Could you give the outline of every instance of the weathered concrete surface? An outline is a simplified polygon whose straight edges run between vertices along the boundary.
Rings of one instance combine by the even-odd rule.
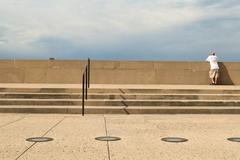
[[[51,132],[46,136],[54,138],[54,141],[47,143],[39,143],[33,146],[32,149],[21,157],[20,160],[50,160],[81,160],[79,159],[86,160],[108,160],[108,154],[106,148],[106,143],[99,142],[94,140],[95,137],[101,136],[105,136],[105,130],[104,121],[102,117],[95,117],[87,118],[79,116],[75,117],[65,117],[64,121],[57,127]]]
[[[157,85],[151,84],[143,84],[145,85],[139,84],[90,84],[90,89],[96,88],[97,89],[112,89],[116,90],[117,88],[118,94],[122,92],[118,90],[121,89],[177,89],[181,90],[184,89],[188,90],[193,89],[215,90],[240,90],[240,85],[163,85],[155,84]],[[81,84],[56,84],[36,83],[0,83],[0,86],[1,90],[8,89],[21,89],[19,90],[28,88],[33,89],[37,89],[37,91],[31,91],[32,93],[37,92],[42,88],[47,89],[51,88],[56,89],[79,89],[76,91],[68,91],[71,92],[75,92],[79,93],[80,90],[82,86]],[[21,92],[25,92],[27,91],[23,91]],[[115,92],[110,91],[113,93]]]
[[[40,136],[44,135],[49,129],[59,121],[63,118],[61,117],[51,117],[47,118],[43,117],[33,117],[25,115],[23,116],[26,116],[21,119],[16,120],[15,116],[13,116],[12,123],[9,123],[10,121],[4,126],[0,128],[1,137],[0,138],[1,143],[0,144],[0,159],[5,160],[12,160],[16,158],[29,148],[32,144],[25,141],[26,138]],[[1,118],[4,118],[5,115],[1,115]],[[9,115],[8,118],[9,120]]]
[[[240,144],[227,141],[226,138],[234,136],[238,136],[240,129],[235,127],[238,125],[240,119],[238,117],[222,116],[206,116],[202,115],[198,116],[180,116],[176,115],[174,116],[156,116],[134,117],[114,117],[108,118],[108,131],[110,135],[119,135],[123,140],[119,143],[111,143],[110,147],[112,160],[122,159],[135,160],[149,159],[154,160],[162,159],[169,160],[184,160],[188,159],[195,160],[212,160],[217,159],[221,160],[226,159],[239,159],[240,153]],[[162,137],[181,137],[186,138],[190,141],[184,143],[174,144],[161,141]]]
[[[88,114],[181,114],[240,114],[240,86],[228,85],[223,86],[221,85],[216,86],[204,85],[109,85],[93,84],[88,92],[89,94],[88,99],[85,103],[85,113]],[[13,84],[5,83],[0,85],[0,113],[55,113],[68,114],[81,114],[81,85],[75,84]]]
[[[240,143],[227,141],[227,137],[240,137],[240,130],[239,126],[240,120],[240,116],[230,115],[143,115],[139,116],[133,115],[88,115],[84,117],[73,115],[52,115],[30,114],[26,115],[22,114],[0,114],[1,120],[5,120],[1,124],[7,123],[7,125],[0,127],[1,136],[0,137],[0,159],[7,160],[11,160],[15,159],[22,160],[66,160],[64,159],[73,160],[77,159],[80,160],[110,160],[141,160],[146,159],[157,160],[161,159],[168,160],[184,160],[188,159],[195,160],[200,160],[204,159],[209,160],[237,160],[240,156]],[[34,143],[26,142],[25,139],[34,136],[43,136],[54,138],[54,141],[43,143]],[[161,138],[170,136],[187,138],[189,142],[175,144],[161,141]],[[121,141],[109,142],[109,145],[105,142],[94,141],[96,136],[105,136],[106,134],[110,136],[117,136],[121,138]],[[106,126],[104,122],[106,119]]]
[[[209,82],[208,76],[209,64],[206,62],[169,62],[147,61],[91,61],[91,83],[96,84],[208,84]],[[44,60],[20,60],[16,61],[4,60],[0,60],[0,83],[76,83],[81,83],[83,68],[87,61],[64,61],[56,60],[52,61]],[[240,84],[240,62],[225,62],[220,64],[220,78],[219,82],[222,84]]]

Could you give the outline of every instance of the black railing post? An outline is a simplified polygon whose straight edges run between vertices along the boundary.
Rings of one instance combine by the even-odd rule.
[[[82,79],[82,116],[84,116],[84,97],[85,99],[84,94],[84,89],[85,85],[84,84],[85,78],[85,74],[83,74]]]
[[[88,79],[87,84],[88,82],[88,89],[90,86],[90,59],[88,57]]]
[[[85,71],[85,81],[86,79],[85,86],[85,90],[86,92],[85,97],[87,100],[88,96],[87,93],[88,95],[88,83],[87,85],[88,81],[88,66],[86,66]]]
[[[82,81],[82,116],[84,116],[85,106],[85,99],[88,99],[88,89],[90,86],[90,60],[88,57],[88,61],[87,64],[84,68],[83,70]]]

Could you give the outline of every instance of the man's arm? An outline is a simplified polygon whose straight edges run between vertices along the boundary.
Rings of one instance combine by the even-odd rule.
[[[211,56],[207,57],[206,61],[209,62],[210,61],[210,57]]]

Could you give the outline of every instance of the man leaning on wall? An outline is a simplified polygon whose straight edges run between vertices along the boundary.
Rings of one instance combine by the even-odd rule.
[[[215,52],[211,52],[206,60],[207,61],[210,63],[210,67],[209,76],[211,80],[211,85],[217,85],[219,74],[219,68],[217,60],[217,57]]]

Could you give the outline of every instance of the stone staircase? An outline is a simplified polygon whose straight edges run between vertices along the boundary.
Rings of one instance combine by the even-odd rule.
[[[149,87],[146,85],[139,85],[134,87],[121,85],[112,86],[110,85],[97,85],[97,87],[92,86],[89,90],[88,99],[85,103],[85,114],[240,114],[240,87],[212,86],[182,86],[182,87],[171,85],[173,86],[153,86]],[[81,114],[82,101],[81,96],[81,89],[77,86],[70,88],[63,85],[60,87],[47,87],[43,85],[36,88],[28,85],[23,85],[23,87],[13,87],[15,86],[7,87],[0,87],[0,113],[60,113]]]

